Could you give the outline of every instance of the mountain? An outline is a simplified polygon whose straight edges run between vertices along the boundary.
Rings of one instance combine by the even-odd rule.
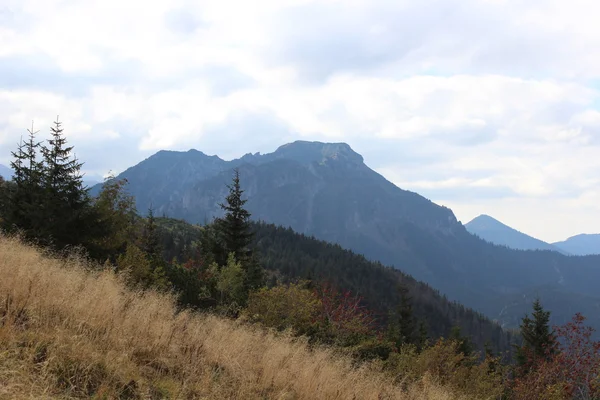
[[[11,179],[13,171],[12,173],[12,170],[10,168],[0,164],[0,176],[6,180],[7,180]]]
[[[480,215],[465,225],[466,230],[491,243],[508,247],[513,249],[526,250],[547,250],[565,252],[553,245],[532,237],[516,230],[487,215]]]
[[[569,238],[565,241],[553,243],[554,246],[565,252],[575,255],[596,255],[600,254],[600,234],[581,234]]]
[[[233,168],[239,167],[242,185],[248,199],[247,206],[254,219],[291,228],[297,232],[336,244],[384,264],[392,266],[439,290],[453,300],[461,302],[508,326],[513,326],[523,314],[522,310],[536,293],[544,297],[551,292],[555,306],[552,310],[553,324],[569,321],[574,311],[599,307],[600,303],[596,282],[600,280],[600,256],[568,257],[554,251],[522,251],[492,244],[468,232],[449,209],[434,203],[416,193],[400,189],[364,164],[363,158],[344,143],[300,142],[283,145],[271,154],[247,154],[240,159],[228,161],[193,150],[186,152],[161,151],[119,175],[129,180],[131,193],[136,196],[138,209],[143,212],[152,205],[156,215],[164,215],[200,224],[222,214],[219,204],[227,194],[226,185],[231,182]],[[600,328],[600,314],[588,315],[590,323]]]

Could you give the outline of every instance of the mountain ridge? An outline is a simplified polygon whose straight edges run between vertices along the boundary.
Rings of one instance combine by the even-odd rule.
[[[524,250],[548,250],[560,252],[564,254],[568,253],[551,244],[526,234],[515,229],[486,214],[481,214],[466,224],[465,227],[470,233],[474,234],[487,241],[494,244],[506,246],[513,249]]]
[[[248,208],[254,219],[291,228],[297,232],[340,245],[372,260],[393,266],[434,287],[454,300],[458,301],[506,324],[514,325],[521,311],[518,307],[509,306],[510,316],[504,312],[508,305],[525,301],[523,295],[536,292],[551,293],[557,300],[557,309],[553,310],[553,323],[562,323],[570,319],[573,310],[590,307],[600,302],[594,282],[600,279],[600,257],[567,257],[554,251],[520,251],[492,244],[469,233],[448,208],[438,205],[418,194],[397,187],[365,164],[348,145],[298,141],[284,146],[269,154],[249,153],[238,159],[227,161],[199,152],[159,152],[119,175],[129,180],[130,193],[135,196],[139,211],[152,207],[156,214],[182,219],[194,223],[205,223],[223,214],[218,204],[226,194],[226,185],[231,182],[232,168],[239,168]],[[590,315],[590,322],[600,327],[600,318]]]
[[[596,255],[600,254],[600,234],[577,234],[579,235],[572,236],[563,241],[553,243],[554,246],[574,255],[584,256],[589,255]]]

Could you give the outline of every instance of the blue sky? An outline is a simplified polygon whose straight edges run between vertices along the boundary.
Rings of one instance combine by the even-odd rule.
[[[520,230],[550,242],[576,234],[600,232],[600,24],[596,23],[600,5],[592,0],[557,1],[475,0],[370,0],[160,1],[0,0],[0,164],[9,164],[9,152],[33,120],[44,133],[58,114],[90,178],[120,171],[161,149],[197,149],[229,159],[250,152],[269,152],[295,139],[347,142],[364,157],[366,163],[402,188],[412,190],[451,208],[463,223],[484,212]]]

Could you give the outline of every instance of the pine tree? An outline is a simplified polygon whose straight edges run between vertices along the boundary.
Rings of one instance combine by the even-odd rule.
[[[25,144],[21,138],[16,151],[10,151],[13,158],[10,165],[13,170],[13,177],[12,181],[15,185],[14,190],[7,199],[8,207],[5,213],[4,226],[3,228],[12,231],[16,229],[20,229],[25,233],[29,231],[31,223],[26,212],[26,194],[27,178],[28,174],[26,170],[27,164],[27,156],[25,148]]]
[[[147,255],[150,260],[152,265],[155,266],[162,263],[162,248],[157,230],[157,228],[153,209],[151,206],[148,211],[148,215],[145,221],[142,236],[141,248]]]
[[[389,337],[395,344],[397,348],[400,348],[404,343],[417,344],[418,340],[415,334],[416,323],[413,314],[411,298],[408,293],[408,288],[403,285],[398,285],[398,291],[400,295],[400,301],[389,327]]]
[[[248,200],[241,198],[244,192],[241,188],[239,170],[235,168],[234,173],[233,181],[231,185],[227,185],[229,192],[225,203],[221,203],[220,206],[225,212],[224,217],[217,220],[216,224],[217,236],[221,244],[221,249],[217,249],[214,253],[215,258],[219,265],[226,265],[230,254],[233,254],[236,261],[240,262],[245,275],[244,286],[247,293],[264,285],[264,271],[251,247],[254,236],[250,221],[251,214],[243,207]],[[228,259],[223,259],[224,255]]]
[[[249,247],[254,236],[251,230],[250,219],[251,214],[243,207],[248,199],[242,199],[243,190],[241,188],[239,170],[235,168],[234,172],[233,183],[227,186],[229,190],[229,194],[226,198],[226,203],[219,204],[221,208],[225,211],[225,216],[217,221],[218,228],[227,254],[234,253],[236,259],[240,260],[249,256],[251,252]]]
[[[35,132],[32,123],[32,128],[28,130],[28,140],[24,141],[21,139],[16,152],[11,152],[14,159],[11,163],[14,173],[13,179],[14,187],[10,197],[7,201],[7,209],[5,213],[5,228],[9,230],[19,229],[28,239],[39,239],[38,231],[43,220],[43,216],[40,208],[40,204],[43,197],[41,182],[42,176],[42,165],[37,159],[39,148],[42,143],[36,141],[37,130]]]
[[[168,286],[168,280],[166,270],[166,263],[163,257],[163,250],[157,227],[153,209],[151,206],[144,224],[141,240],[141,249],[147,258],[150,271],[149,277],[151,286],[160,289],[166,289]]]
[[[127,179],[116,180],[113,176],[109,176],[105,181],[99,194],[94,200],[93,207],[98,218],[93,227],[93,238],[87,247],[92,257],[102,261],[107,259],[114,262],[119,254],[124,253],[131,238],[134,234],[134,228],[137,217],[137,212],[135,206],[135,199],[126,191]]]
[[[90,198],[87,191],[84,187],[81,171],[82,164],[76,158],[71,156],[73,146],[67,147],[67,142],[58,118],[51,130],[52,138],[48,140],[48,145],[42,146],[43,164],[43,176],[42,183],[44,190],[43,200],[41,204],[44,221],[43,225],[40,229],[40,235],[56,248],[61,249],[68,245],[77,245],[85,243],[89,231],[88,226],[93,218],[91,216]]]
[[[522,345],[516,349],[516,357],[517,365],[521,367],[526,371],[539,360],[549,359],[556,351],[556,339],[554,333],[551,329],[549,323],[550,315],[550,311],[545,311],[538,297],[533,304],[533,311],[530,319],[528,314],[522,320],[520,326],[520,330],[523,341]]]
[[[450,340],[453,340],[457,342],[458,346],[457,350],[464,355],[468,357],[472,354],[474,350],[474,346],[468,337],[462,335],[460,326],[456,325],[451,328],[450,334]]]

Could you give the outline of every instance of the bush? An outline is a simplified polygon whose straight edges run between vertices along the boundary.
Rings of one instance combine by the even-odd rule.
[[[270,289],[262,289],[256,292],[250,294],[246,314],[253,321],[258,322],[266,326],[281,330],[289,328],[293,329],[296,334],[312,336],[315,335],[319,328],[319,320],[322,305],[315,293],[311,290],[307,289],[303,283],[297,283],[286,286],[277,286]]]
[[[424,376],[428,376],[437,384],[449,387],[469,397],[480,399],[493,399],[501,397],[505,391],[505,372],[501,367],[490,368],[490,364],[497,362],[495,358],[487,358],[481,363],[477,363],[477,355],[465,355],[460,348],[460,342],[453,340],[441,339],[419,352],[414,344],[404,344],[397,353],[391,354],[384,367],[392,374],[396,381],[411,384],[418,381]]]

